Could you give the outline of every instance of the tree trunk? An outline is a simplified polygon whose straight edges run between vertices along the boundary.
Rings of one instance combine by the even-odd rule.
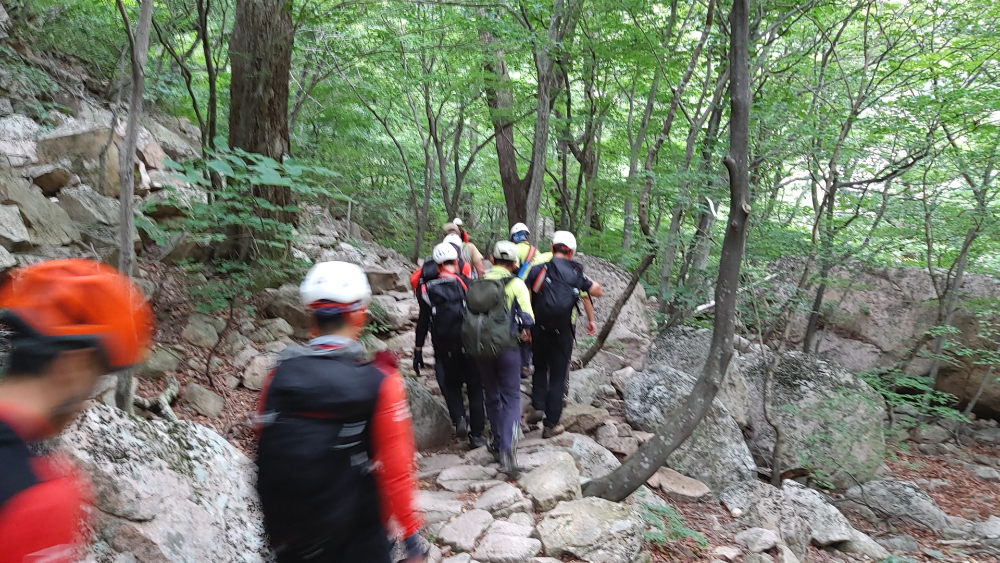
[[[614,326],[621,310],[630,298],[643,274],[651,264],[655,258],[656,254],[654,246],[653,252],[648,253],[643,259],[639,266],[633,273],[628,284],[623,292],[619,297],[609,315],[608,320],[603,326],[594,343],[584,354],[581,359],[581,363],[584,367],[593,359],[603,346]]]
[[[750,207],[749,180],[749,115],[750,97],[748,60],[749,26],[749,0],[734,0],[730,18],[730,101],[731,105],[730,152],[725,161],[730,181],[730,207],[716,288],[716,313],[712,340],[706,363],[684,406],[670,416],[649,441],[644,444],[617,469],[603,478],[591,481],[585,486],[584,495],[597,496],[617,502],[623,500],[649,479],[674,451],[690,436],[709,408],[717,392],[733,354],[733,341],[736,318],[736,304],[740,270],[745,244]]]
[[[229,127],[229,146],[270,157],[280,162],[289,151],[288,108],[290,72],[294,29],[291,14],[291,3],[280,0],[237,0],[232,34],[230,40],[231,73]],[[291,188],[280,186],[254,186],[254,196],[263,197],[276,206],[284,207],[294,205],[295,201]],[[295,223],[296,213],[288,211],[268,212],[261,210],[262,215],[284,222]]]
[[[134,219],[133,208],[135,156],[143,104],[145,70],[149,46],[153,9],[153,0],[142,0],[139,17],[133,34],[124,5],[118,0],[117,4],[125,26],[131,53],[131,89],[127,128],[123,146],[119,153],[119,173],[121,181],[120,204],[120,226],[119,269],[128,276],[133,275],[135,260]],[[117,407],[130,413],[133,411],[134,387],[131,370],[126,369],[119,372],[115,396]]]
[[[632,233],[634,220],[633,217],[633,201],[631,196],[627,196],[624,201],[624,219],[623,232],[622,249],[626,251],[630,250],[632,242]]]
[[[964,275],[964,271],[967,263],[968,253],[978,234],[978,228],[969,228],[959,256],[957,260],[955,275],[949,288],[945,308],[945,316],[943,320],[944,325],[951,326],[958,301],[958,295]],[[929,377],[933,385],[936,386],[941,363],[940,356],[943,351],[946,338],[946,334],[941,334],[936,341],[933,353],[933,362],[929,373]]]

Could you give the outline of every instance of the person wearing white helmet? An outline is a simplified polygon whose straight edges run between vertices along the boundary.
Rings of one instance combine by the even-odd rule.
[[[455,235],[459,237],[462,242],[460,249],[460,258],[465,262],[471,265],[471,277],[482,277],[485,272],[484,257],[475,244],[472,243],[468,234],[464,227],[461,218],[455,218],[450,222],[443,225],[442,229],[445,235]]]
[[[476,362],[484,387],[487,413],[491,424],[493,438],[488,446],[499,462],[503,473],[515,478],[520,470],[516,460],[517,443],[520,431],[521,408],[519,340],[530,342],[530,329],[534,322],[529,291],[523,280],[515,275],[518,265],[517,249],[514,243],[507,241],[498,241],[492,254],[493,268],[480,280],[473,282],[468,293],[468,312],[465,318],[462,334],[466,349]]]
[[[418,536],[423,523],[416,501],[417,482],[412,470],[416,451],[405,386],[391,354],[380,352],[372,363],[361,362],[362,349],[358,341],[368,314],[371,292],[365,273],[356,265],[343,262],[325,262],[314,265],[299,288],[303,305],[311,312],[318,335],[305,347],[289,347],[279,355],[277,365],[265,380],[260,397],[257,458],[258,472],[257,488],[262,505],[265,527],[278,563],[361,561],[389,563],[392,556],[387,524],[392,519],[402,530],[407,563],[425,562],[428,544]]]
[[[446,403],[456,434],[460,438],[469,438],[470,447],[474,449],[484,445],[485,416],[483,391],[479,375],[462,347],[461,329],[468,286],[466,281],[458,272],[458,250],[449,242],[444,242],[434,247],[433,260],[437,264],[439,275],[435,278],[424,282],[417,290],[420,306],[413,357],[413,368],[417,374],[424,365],[422,349],[429,331],[436,359],[435,368],[438,384]],[[463,393],[463,386],[468,394],[469,409],[466,413]]]
[[[532,407],[527,420],[529,424],[544,422],[543,437],[548,438],[564,432],[560,421],[575,336],[576,309],[578,302],[582,299],[587,318],[586,330],[589,335],[596,335],[597,329],[591,297],[600,297],[603,292],[601,286],[584,275],[582,265],[572,259],[578,246],[575,236],[567,231],[556,231],[552,237],[552,256],[546,261],[533,266],[527,276],[527,284],[532,293],[532,304],[535,315],[535,325],[532,336],[534,367],[532,382]]]

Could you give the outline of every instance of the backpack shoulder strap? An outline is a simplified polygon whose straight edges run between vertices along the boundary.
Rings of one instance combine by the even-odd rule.
[[[533,293],[539,293],[544,285],[547,274],[548,268],[548,264],[546,264],[539,273],[534,282],[532,289]]]
[[[531,267],[531,263],[538,249],[532,245],[530,246],[524,262],[521,266],[518,272],[518,277],[523,277]]]
[[[32,454],[28,447],[18,436],[11,427],[0,420],[0,467],[3,467],[4,478],[0,480],[0,507],[19,493],[35,485],[39,482],[31,466]]]

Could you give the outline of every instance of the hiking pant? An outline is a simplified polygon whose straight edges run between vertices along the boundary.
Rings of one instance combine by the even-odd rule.
[[[520,373],[521,354],[519,348],[510,348],[501,352],[499,356],[494,358],[476,360],[485,393],[486,411],[490,421],[494,440],[494,447],[503,452],[511,451],[515,429],[520,426],[521,414]]]
[[[544,425],[551,428],[559,424],[563,407],[563,397],[565,393],[574,340],[574,333],[572,328],[553,330],[535,326],[532,331],[532,342],[535,368],[532,381],[532,407],[545,413]]]
[[[524,342],[520,342],[519,344],[521,367],[524,368],[530,367],[532,363],[532,344]]]
[[[363,526],[359,526],[349,534],[339,534],[341,539],[331,539],[303,549],[279,549],[276,553],[277,563],[340,563],[344,562],[391,563],[391,544],[386,530],[380,523],[376,522]]]
[[[460,351],[452,352],[439,351],[435,348],[436,370],[439,385],[446,403],[452,423],[457,425],[461,417],[467,417],[471,436],[476,437],[482,436],[485,426],[485,416],[483,390],[480,376],[474,364],[467,355]],[[466,416],[463,394],[463,386],[465,386],[469,402],[469,412]]]

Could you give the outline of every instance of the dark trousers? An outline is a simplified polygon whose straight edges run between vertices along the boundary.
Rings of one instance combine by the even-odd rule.
[[[380,525],[367,525],[347,535],[348,539],[330,540],[309,546],[296,549],[285,548],[276,551],[276,557],[277,563],[340,563],[344,562],[371,563],[391,563],[391,546],[386,530]]]
[[[467,417],[469,423],[471,436],[478,437],[482,436],[485,426],[485,415],[483,391],[480,376],[473,362],[462,352],[449,352],[435,348],[435,373],[439,386],[443,395],[453,424],[457,424],[462,417]],[[466,387],[469,403],[469,411],[466,415],[463,394],[463,386]]]
[[[520,352],[521,368],[529,368],[532,364],[532,346],[530,343],[520,342],[519,348]]]
[[[485,393],[486,411],[490,421],[494,440],[494,447],[501,451],[510,451],[513,441],[513,436],[520,424],[521,412],[520,377],[521,354],[518,348],[511,348],[502,352],[497,358],[476,360]]]
[[[535,371],[533,375],[532,392],[532,404],[535,409],[544,411],[545,415],[544,425],[551,428],[559,424],[563,407],[563,396],[565,392],[573,349],[574,333],[572,327],[556,330],[536,327],[532,331],[532,341]]]

